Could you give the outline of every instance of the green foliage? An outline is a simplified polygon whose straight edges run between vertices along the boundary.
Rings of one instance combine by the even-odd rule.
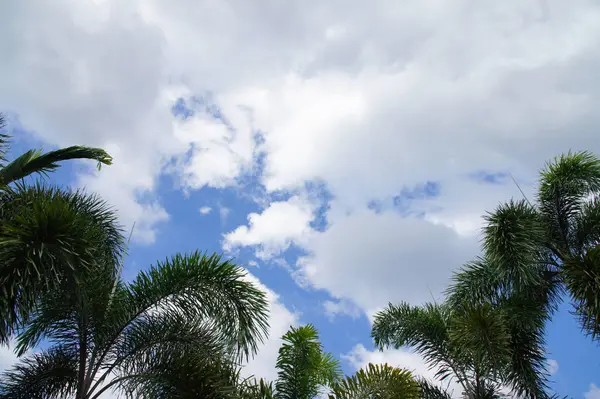
[[[318,395],[320,386],[335,384],[341,377],[341,369],[338,361],[329,353],[324,352],[320,342],[318,332],[315,327],[309,324],[298,328],[293,327],[282,337],[283,343],[280,349],[276,365],[279,370],[278,377],[275,385],[276,389],[275,397],[279,399],[311,399]]]
[[[471,304],[461,303],[452,307],[452,302],[441,304],[427,304],[422,307],[411,306],[405,303],[396,306],[390,305],[384,310],[375,315],[372,334],[376,344],[381,350],[390,347],[398,348],[408,346],[423,356],[430,368],[436,370],[436,378],[442,381],[455,377],[466,392],[484,398],[497,393],[500,386],[505,385],[511,387],[515,393],[545,397],[545,380],[540,378],[538,362],[544,366],[543,338],[536,326],[529,329],[520,325],[520,320],[511,313],[510,309],[523,305],[506,301],[495,305],[489,303]],[[438,394],[425,385],[426,390],[434,397]]]
[[[4,166],[0,170],[0,185],[7,185],[11,183],[24,178],[35,173],[46,174],[58,168],[60,162],[67,160],[78,159],[85,159],[96,160],[98,169],[103,165],[112,165],[112,157],[102,149],[82,146],[72,146],[69,147],[45,153],[40,150],[29,150]]]
[[[574,257],[565,261],[562,274],[567,291],[570,293],[575,309],[575,313],[578,317],[584,330],[594,339],[598,339],[600,335],[600,245],[598,245],[593,248],[589,249],[586,254],[581,257]]]
[[[0,191],[0,300],[0,341],[5,343],[16,327],[25,322],[40,296],[49,290],[72,289],[88,270],[94,270],[101,264],[115,264],[122,257],[124,250],[124,240],[114,211],[98,197],[78,191],[70,191],[42,185],[26,186],[20,185]]]
[[[0,398],[23,399],[41,398],[50,399],[59,399],[70,396],[75,392],[77,380],[77,356],[74,348],[67,346],[56,346],[49,349],[22,359],[19,363],[6,372],[2,381],[3,385],[0,389]]]
[[[420,399],[452,399],[452,395],[446,390],[436,385],[435,385],[424,379],[421,379],[418,381],[420,389]]]
[[[238,387],[240,399],[271,399],[275,398],[275,392],[273,386],[273,384],[262,379],[257,380],[253,378],[249,378],[241,382]]]
[[[258,344],[266,337],[268,305],[264,293],[247,280],[244,270],[217,256],[208,256],[197,253],[187,255],[177,255],[138,275],[132,283],[126,283],[114,274],[115,265],[110,265],[88,274],[69,290],[55,290],[46,293],[17,338],[17,348],[22,351],[35,346],[43,338],[55,347],[71,348],[76,371],[76,390],[78,398],[96,398],[108,390],[115,390],[133,398],[233,398],[237,393],[238,373],[238,360],[254,353]],[[20,379],[21,371],[16,368],[14,373],[5,375],[0,385],[14,390],[25,389]],[[42,374],[30,373],[29,380],[38,381],[35,389],[41,395],[47,387]],[[0,393],[8,394],[7,388],[0,388]]]
[[[420,385],[413,377],[411,372],[390,366],[386,364],[382,365],[378,365],[368,364],[366,368],[361,369],[352,376],[347,377],[334,387],[329,397],[332,399],[367,399],[371,398],[390,399],[396,398],[415,399],[420,399]]]
[[[511,360],[503,372],[516,393],[536,397],[545,397],[546,391],[544,326],[556,310],[562,294],[565,290],[569,293],[583,328],[596,340],[600,329],[600,252],[596,249],[600,243],[600,210],[598,202],[600,191],[600,159],[588,152],[565,154],[548,163],[540,173],[540,181],[535,203],[531,203],[528,199],[506,202],[486,217],[483,244],[484,256],[479,260],[467,265],[455,275],[454,283],[449,290],[449,301],[454,308],[490,303],[493,308],[503,309],[505,324],[509,337]]]
[[[44,153],[40,150],[31,150],[27,151],[12,161],[8,162],[5,157],[9,147],[11,135],[7,133],[0,133],[0,187],[5,187],[11,184],[30,175],[39,173],[44,175],[58,168],[60,162],[75,159],[87,159],[97,161],[97,166],[99,170],[102,165],[112,165],[112,157],[105,151],[101,149],[82,146],[73,146]],[[0,131],[5,127],[5,121],[4,116],[0,113]]]
[[[455,374],[454,365],[455,350],[451,345],[449,331],[452,316],[451,309],[446,305],[427,304],[423,307],[415,307],[405,303],[397,305],[388,304],[388,308],[376,314],[373,326],[372,333],[375,343],[382,350],[388,347],[399,348],[405,346],[411,347],[418,353],[422,355],[426,363],[431,367],[437,367],[436,377],[443,381]]]

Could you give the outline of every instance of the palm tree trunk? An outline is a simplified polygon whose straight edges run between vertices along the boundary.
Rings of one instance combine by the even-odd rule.
[[[80,339],[79,362],[78,385],[76,396],[76,399],[85,399],[86,389],[86,372],[87,350],[87,333],[85,328],[82,328]]]

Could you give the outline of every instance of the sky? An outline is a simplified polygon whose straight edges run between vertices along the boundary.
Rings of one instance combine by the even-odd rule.
[[[136,223],[124,277],[133,278],[137,271],[178,252],[202,251],[223,253],[248,269],[254,281],[269,291],[271,336],[244,372],[273,379],[280,336],[292,325],[312,323],[319,329],[325,348],[341,359],[348,374],[369,362],[387,362],[431,377],[419,356],[405,349],[377,352],[369,338],[372,315],[390,302],[407,301],[415,305],[441,298],[454,269],[478,255],[482,215],[503,201],[521,196],[510,175],[529,197],[534,193],[537,173],[546,160],[569,150],[590,150],[600,155],[600,75],[600,3],[594,0],[515,0],[501,1],[449,0],[396,1],[318,0],[128,0],[6,1],[0,5],[0,110],[8,115],[15,138],[14,151],[41,146],[47,149],[76,144],[104,147],[114,158],[114,164],[97,172],[87,163],[72,162],[52,176],[52,181],[99,193],[120,212],[121,223],[128,230]],[[553,388],[562,395],[588,399],[600,399],[600,348],[582,335],[566,301],[547,328],[548,354]],[[0,369],[15,360],[9,349],[0,349]]]

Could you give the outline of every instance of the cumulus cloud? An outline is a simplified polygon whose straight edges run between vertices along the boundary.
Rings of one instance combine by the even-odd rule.
[[[334,321],[337,316],[344,315],[348,316],[354,319],[358,318],[362,314],[361,310],[357,306],[350,302],[345,300],[335,301],[328,300],[323,303],[323,308],[330,321]]]
[[[369,210],[362,210],[336,221],[326,231],[312,235],[306,244],[309,254],[298,261],[300,274],[314,287],[328,290],[334,297],[351,301],[369,314],[391,302],[406,300],[415,304],[441,299],[441,293],[446,286],[452,270],[477,253],[477,240],[459,237],[451,228],[432,224],[422,219],[410,217],[405,218],[392,211],[378,214]]]
[[[587,399],[600,399],[600,388],[594,384],[590,384],[590,387],[588,392],[584,393],[584,398]]]
[[[286,201],[278,201],[272,203],[260,213],[253,213],[248,216],[248,226],[243,225],[224,235],[224,249],[229,251],[241,246],[257,246],[256,256],[262,259],[270,259],[286,250],[293,243],[301,243],[312,231],[310,224],[314,217],[313,205],[305,199],[298,196],[295,196]]]
[[[126,224],[137,222],[137,233],[143,241],[151,241],[168,215],[153,195],[158,177],[173,158],[177,160],[174,176],[189,189],[230,186],[246,169],[254,170],[256,153],[264,154],[264,173],[259,177],[268,190],[297,188],[314,179],[325,181],[335,197],[346,207],[362,207],[368,199],[392,196],[404,186],[434,179],[459,188],[466,172],[502,169],[530,177],[544,160],[568,148],[599,150],[594,134],[599,124],[595,105],[600,92],[597,77],[600,6],[590,0],[567,6],[557,0],[543,3],[531,0],[498,4],[478,3],[465,8],[463,1],[425,1],[418,4],[392,3],[380,0],[365,8],[362,2],[291,1],[282,5],[264,1],[248,4],[183,1],[173,5],[157,1],[109,1],[84,3],[62,0],[49,5],[40,1],[28,6],[15,2],[3,14],[3,54],[7,54],[0,70],[0,108],[17,111],[25,125],[51,144],[62,145],[77,143],[105,146],[115,154],[116,165],[102,173],[82,176],[80,183],[100,192],[120,209]],[[210,92],[225,117],[223,122],[197,115],[186,122],[174,122],[169,108],[177,98]],[[258,147],[253,138],[256,130],[262,133],[262,142]],[[456,225],[458,229],[473,229],[468,225]]]

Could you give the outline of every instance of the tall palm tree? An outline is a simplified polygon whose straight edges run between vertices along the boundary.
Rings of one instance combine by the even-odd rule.
[[[370,363],[366,367],[359,370],[352,376],[348,376],[338,384],[335,385],[329,397],[331,399],[368,399],[372,398],[387,399],[403,398],[408,399],[421,399],[421,388],[417,380],[413,377],[411,372],[388,365],[375,365]]]
[[[600,329],[600,159],[589,152],[569,153],[556,158],[542,169],[535,201],[531,203],[528,199],[512,200],[503,204],[486,217],[487,225],[484,230],[484,261],[464,268],[456,277],[455,286],[452,290],[457,300],[470,302],[495,301],[499,297],[533,295],[537,292],[543,292],[543,300],[536,302],[541,310],[550,318],[565,291],[569,296],[584,330],[595,340],[599,337]]]
[[[111,389],[132,398],[182,398],[189,397],[228,398],[235,394],[237,363],[255,353],[258,345],[266,336],[268,307],[265,294],[248,281],[245,270],[215,255],[207,256],[196,253],[188,255],[177,255],[139,273],[133,282],[127,283],[114,273],[114,265],[108,264],[83,274],[76,285],[66,281],[62,289],[46,292],[16,338],[16,353],[21,356],[44,340],[51,346],[32,355],[28,355],[3,376],[0,382],[0,394],[7,398],[58,398],[95,399]]]
[[[276,364],[278,375],[274,390],[272,384],[263,380],[247,382],[243,389],[247,398],[259,399],[314,399],[326,386],[333,386],[340,380],[342,375],[339,361],[329,353],[325,352],[319,338],[318,332],[313,325],[309,324],[297,328],[293,327],[282,337],[283,342],[280,348]]]
[[[44,153],[40,150],[29,150],[22,154],[12,161],[8,162],[5,157],[10,145],[10,135],[6,133],[0,133],[0,188],[7,186],[12,183],[33,174],[38,173],[45,174],[58,168],[60,162],[67,160],[78,159],[88,159],[98,161],[98,169],[102,164],[107,165],[112,164],[112,157],[102,149],[83,146],[72,146]],[[0,112],[0,131],[5,127],[5,119]]]
[[[13,333],[27,321],[39,298],[48,291],[76,285],[86,271],[97,268],[98,264],[114,266],[118,265],[124,253],[124,238],[117,222],[117,215],[105,202],[95,195],[88,195],[81,191],[74,191],[38,184],[27,186],[20,184],[0,190],[0,300],[0,344],[6,344]]]
[[[390,304],[386,309],[376,314],[372,334],[376,344],[381,349],[389,347],[399,348],[407,345],[423,356],[424,360],[431,368],[436,370],[436,378],[442,381],[455,378],[461,386],[466,397],[475,399],[500,398],[502,388],[512,388],[514,394],[540,398],[547,397],[544,376],[538,376],[532,383],[522,376],[523,371],[519,367],[538,352],[529,352],[530,346],[520,347],[515,343],[530,337],[513,336],[512,320],[507,308],[495,307],[488,304],[478,306],[455,308],[448,303],[440,304],[427,304],[421,307],[412,306],[406,303],[395,305]],[[425,384],[425,391],[431,393],[431,387]],[[440,397],[431,394],[427,397]]]

